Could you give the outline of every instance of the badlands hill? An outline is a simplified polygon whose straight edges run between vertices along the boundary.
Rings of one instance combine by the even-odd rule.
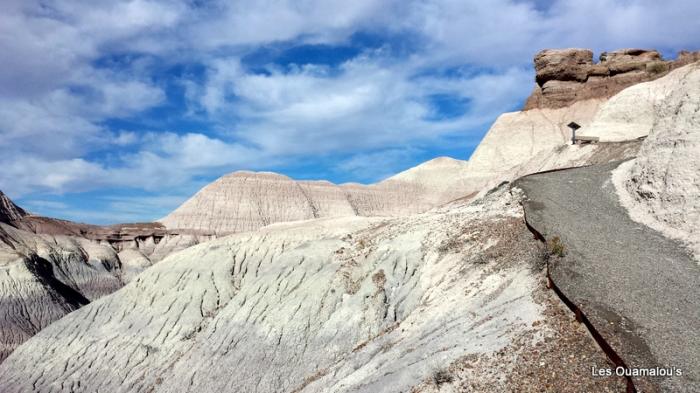
[[[442,157],[427,162],[373,185],[350,184],[338,185],[325,181],[295,181],[286,176],[268,172],[256,172],[241,171],[222,177],[204,188],[188,201],[160,221],[168,228],[212,231],[216,233],[233,233],[255,230],[272,223],[345,216],[397,216],[421,212],[469,193],[470,186],[465,175],[466,163],[458,160]]]
[[[160,224],[125,224],[108,227],[81,224],[33,215],[16,205],[4,193],[0,192],[0,362],[6,358],[17,346],[39,331],[64,315],[120,288],[143,270],[173,252],[209,239],[208,236],[167,232]]]
[[[117,281],[118,291],[106,296],[84,297],[92,302],[54,322],[22,330],[37,317],[23,309],[38,310],[53,303],[50,297],[12,306],[5,320],[18,325],[11,347],[35,333],[0,365],[3,391],[215,392],[222,391],[256,392],[533,391],[622,391],[626,382],[621,378],[592,378],[590,369],[610,366],[604,355],[543,282],[547,260],[559,257],[534,239],[524,219],[522,192],[502,183],[536,171],[601,163],[637,156],[619,182],[629,195],[630,209],[682,233],[696,233],[697,191],[683,181],[697,185],[698,86],[699,64],[692,64],[629,84],[614,95],[576,96],[564,105],[539,105],[499,117],[468,162],[439,158],[371,186],[298,181],[272,173],[237,172],[217,180],[161,221],[168,231],[240,232],[172,254],[128,280]],[[13,243],[5,249],[7,278],[2,294],[32,293],[46,287],[27,266],[33,255],[64,255],[62,249],[51,252],[35,246],[48,236],[0,223]],[[566,124],[573,120],[601,139],[601,143],[570,145]],[[637,118],[647,131],[621,129],[606,143],[606,124],[623,123],[625,118]],[[545,52],[537,58],[562,58],[571,50]],[[50,235],[47,247],[75,238]],[[63,259],[46,259],[53,268],[66,265]],[[26,249],[16,246],[19,235],[28,236]],[[686,221],[676,213],[679,206],[689,210]],[[92,259],[70,258],[83,268]],[[562,81],[568,79],[566,66],[556,73]],[[52,319],[87,302],[78,297],[78,302]],[[547,96],[544,82],[533,95]],[[78,241],[83,251],[95,241]],[[637,106],[609,104],[615,102],[640,102]],[[667,158],[672,155],[684,161],[677,165]],[[630,57],[645,51],[626,50]],[[118,269],[107,272],[118,279]]]

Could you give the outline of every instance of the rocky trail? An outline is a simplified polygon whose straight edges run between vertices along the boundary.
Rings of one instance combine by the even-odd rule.
[[[616,350],[630,368],[674,367],[682,370],[683,377],[661,378],[651,381],[646,378],[633,378],[640,389],[647,392],[659,384],[663,391],[692,392],[700,389],[700,381],[696,365],[700,363],[700,335],[695,327],[700,326],[700,310],[696,307],[700,292],[697,283],[700,278],[700,269],[684,245],[630,219],[626,209],[621,206],[611,180],[611,173],[620,163],[611,164],[531,175],[518,180],[514,185],[524,190],[527,198],[524,204],[528,223],[550,243],[554,237],[559,238],[564,248],[565,257],[556,259],[549,266],[549,275],[556,285],[572,303],[586,315],[593,325]]]

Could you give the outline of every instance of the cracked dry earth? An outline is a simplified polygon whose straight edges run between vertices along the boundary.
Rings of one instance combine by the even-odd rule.
[[[223,392],[371,392],[444,391],[618,391],[618,380],[594,378],[590,376],[590,365],[606,365],[602,353],[542,287],[541,253],[524,224],[518,196],[501,187],[474,203],[459,202],[422,214],[396,219],[351,217],[274,225],[255,232],[234,235],[180,251],[145,271],[125,287],[78,310],[47,327],[14,351],[0,367],[0,378],[5,392]],[[435,384],[436,369],[448,376]]]

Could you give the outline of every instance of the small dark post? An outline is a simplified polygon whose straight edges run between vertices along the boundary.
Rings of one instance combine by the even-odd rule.
[[[580,128],[581,128],[581,126],[574,122],[570,122],[567,126],[572,129],[572,144],[576,144],[576,130]]]

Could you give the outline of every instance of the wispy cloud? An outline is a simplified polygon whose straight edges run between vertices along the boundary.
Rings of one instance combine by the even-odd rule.
[[[130,189],[136,194],[186,195],[204,182],[231,170],[305,167],[323,174],[345,172],[344,180],[375,180],[437,150],[448,141],[464,143],[464,154],[500,112],[518,107],[532,86],[531,56],[542,47],[589,47],[599,51],[621,47],[657,47],[667,52],[683,48],[698,49],[700,6],[696,1],[600,0],[582,2],[509,0],[481,1],[430,0],[426,1],[364,0],[345,2],[279,0],[266,3],[252,0],[196,2],[182,0],[78,1],[6,0],[0,6],[0,50],[3,54],[0,92],[0,190],[40,202],[46,195],[62,193],[67,202],[88,190],[92,199],[117,189]],[[120,205],[104,205],[99,215],[77,205],[42,207],[73,218],[104,220],[107,215],[132,219],[145,216],[156,207],[137,197],[127,215]],[[304,55],[303,47],[323,47],[326,54],[339,54],[334,61]],[[267,61],[250,64],[249,55],[263,53]]]

